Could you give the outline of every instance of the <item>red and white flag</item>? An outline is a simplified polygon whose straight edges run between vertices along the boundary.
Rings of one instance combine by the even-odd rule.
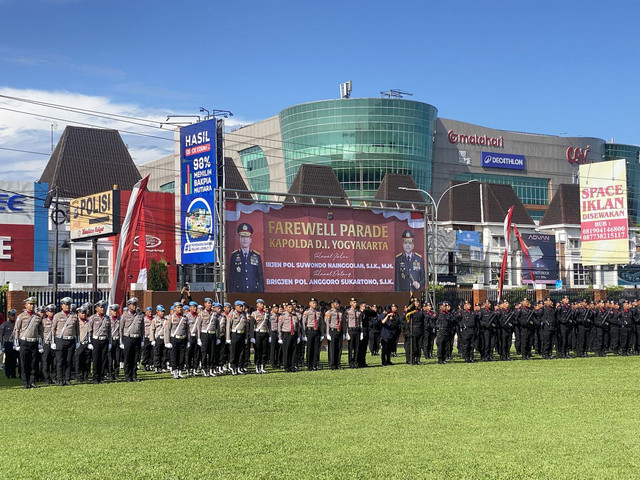
[[[127,272],[129,271],[136,232],[140,224],[140,218],[143,207],[143,202],[149,177],[148,175],[135,184],[130,197],[125,218],[122,224],[119,241],[112,286],[109,299],[109,304],[116,303],[123,305],[127,288]],[[145,237],[142,242],[147,242]]]
[[[505,244],[506,250],[510,253],[511,249],[510,248],[510,236],[512,217],[514,208],[513,204],[508,211],[504,221],[504,234]]]
[[[512,218],[514,207],[513,204],[508,211],[504,221],[504,232],[505,248],[502,261],[499,280],[499,286],[498,301],[501,302],[505,277],[506,273],[506,269],[508,257],[508,253],[510,253],[510,237]]]

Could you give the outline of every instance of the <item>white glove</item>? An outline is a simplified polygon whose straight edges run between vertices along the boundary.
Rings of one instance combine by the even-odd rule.
[[[112,346],[111,342],[108,346],[108,351],[111,351],[112,347]]]
[[[216,345],[217,345],[221,344],[221,340],[219,339],[220,338],[216,339]]]
[[[156,342],[155,340],[151,342],[151,346],[154,347],[156,346]]]
[[[145,340],[141,341],[141,347],[144,347],[144,341]]]
[[[301,338],[298,336],[296,340],[296,342],[298,345],[301,341]]]
[[[51,349],[53,350],[57,350],[55,349],[57,348],[55,343],[52,343],[51,345]],[[5,351],[3,348],[3,352]]]
[[[187,348],[190,348],[191,344],[191,343],[189,340],[187,343]]]
[[[307,342],[307,336],[304,336],[303,339],[304,342]]]
[[[170,343],[165,343],[165,347],[169,349],[172,349],[173,347],[174,346]]]
[[[327,341],[331,341],[331,339],[330,334],[326,334],[326,337]]]
[[[44,353],[44,349],[41,345],[41,347],[39,347],[38,351],[40,354]]]
[[[363,340],[364,338],[364,333],[361,333],[360,336],[360,340]]]
[[[94,348],[92,344],[88,344],[88,348],[89,350],[93,350]]]
[[[272,343],[272,339],[271,336],[269,336],[268,341],[270,343]]]
[[[251,338],[250,340],[252,344],[255,344],[256,343],[256,339],[255,338]]]
[[[197,341],[197,345],[200,346],[202,346],[202,342],[201,339],[198,339]]]
[[[76,342],[76,349],[78,349],[80,345],[80,343],[78,342]]]
[[[227,344],[231,344],[231,340],[229,339],[227,340],[226,341]]]
[[[350,340],[350,336],[347,332],[346,336],[346,340],[349,341]]]
[[[124,350],[124,345],[125,344],[121,343],[120,342],[119,347]]]
[[[283,344],[283,343],[282,339],[279,339],[278,342],[279,344]]]
[[[13,348],[14,350],[19,352],[20,350],[20,346],[13,345],[15,346]]]

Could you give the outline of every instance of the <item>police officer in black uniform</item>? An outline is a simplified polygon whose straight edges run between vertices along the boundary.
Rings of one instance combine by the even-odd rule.
[[[247,223],[241,223],[237,229],[239,237],[240,249],[234,251],[231,255],[229,265],[229,292],[255,292],[260,293],[264,292],[263,266],[261,256],[257,251],[251,249],[251,244],[253,229],[251,225]]]

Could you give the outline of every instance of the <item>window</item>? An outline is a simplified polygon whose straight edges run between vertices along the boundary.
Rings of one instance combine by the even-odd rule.
[[[214,268],[209,266],[197,266],[195,272],[196,283],[215,282],[214,275]]]
[[[578,238],[569,238],[568,241],[568,246],[569,250],[579,250],[581,245],[581,240]]]
[[[505,246],[505,241],[504,236],[492,236],[492,241],[493,247],[504,248]]]
[[[591,277],[590,272],[588,268],[583,267],[583,265],[579,263],[573,265],[573,286],[585,286],[591,284]]]
[[[75,277],[75,282],[87,284],[93,283],[93,265],[92,250],[77,250],[75,253],[76,258]],[[109,283],[109,273],[108,264],[109,252],[105,250],[98,250],[98,283],[103,284]]]

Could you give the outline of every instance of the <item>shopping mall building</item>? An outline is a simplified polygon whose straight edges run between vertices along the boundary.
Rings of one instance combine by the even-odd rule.
[[[476,179],[481,182],[511,185],[534,220],[541,220],[558,185],[577,183],[579,164],[626,158],[629,190],[629,214],[633,224],[640,223],[640,198],[636,186],[640,185],[639,147],[610,143],[601,138],[548,135],[501,130],[438,117],[436,106],[412,100],[381,98],[348,98],[313,102],[292,106],[281,111],[279,115],[237,129],[227,134],[225,140],[225,155],[233,158],[250,189],[256,191],[287,192],[301,164],[324,164],[332,167],[349,197],[373,197],[386,172],[411,174],[420,189],[428,190],[436,200],[452,181]]]

